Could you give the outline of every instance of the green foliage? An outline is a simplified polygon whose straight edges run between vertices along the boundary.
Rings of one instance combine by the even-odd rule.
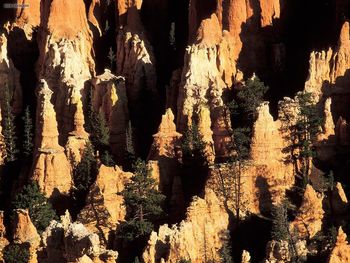
[[[115,161],[114,163],[113,157],[109,152],[108,150],[105,150],[102,155],[101,158],[102,163],[106,166],[111,167],[115,166]]]
[[[4,99],[3,118],[2,122],[3,126],[3,133],[5,144],[5,148],[6,154],[5,161],[7,162],[11,162],[16,160],[17,158],[18,151],[16,143],[17,141],[15,122],[15,117],[12,110],[11,104],[11,97],[10,92],[8,87],[6,87],[4,93]]]
[[[29,262],[30,253],[29,252],[29,245],[27,244],[11,244],[7,246],[6,246],[3,251],[3,257],[5,262],[8,263],[25,263]]]
[[[312,159],[316,156],[316,151],[313,143],[316,139],[317,135],[321,132],[321,127],[323,120],[318,112],[316,103],[312,100],[312,93],[306,92],[299,92],[296,97],[296,101],[298,105],[298,111],[296,116],[291,116],[292,112],[290,111],[283,112],[281,120],[285,123],[285,127],[283,131],[288,133],[286,138],[290,140],[290,145],[283,150],[289,154],[289,155],[286,161],[294,164],[296,173],[303,181],[303,186],[310,182],[308,177],[310,172]],[[291,120],[296,119],[295,122]]]
[[[272,217],[272,221],[271,238],[274,240],[279,241],[283,240],[285,241],[289,241],[290,236],[289,231],[289,224],[286,206],[283,202],[283,204],[277,206],[273,206],[271,213]]]
[[[75,188],[76,188],[78,192],[83,192],[88,190],[97,174],[97,162],[94,153],[94,149],[91,143],[87,142],[80,162],[77,164],[73,172],[73,177]]]
[[[134,175],[131,179],[131,182],[127,183],[124,190],[120,193],[124,196],[124,201],[127,211],[126,221],[120,225],[120,236],[129,241],[135,240],[140,237],[144,237],[151,233],[153,229],[153,223],[160,218],[163,212],[161,205],[165,198],[156,188],[156,182],[151,176],[151,172],[144,161],[139,159],[135,162],[134,169]]]
[[[191,260],[189,259],[181,259],[176,262],[178,263],[191,263]]]
[[[29,106],[25,109],[25,112],[23,118],[22,117],[24,124],[23,143],[22,147],[23,149],[23,154],[27,157],[31,156],[33,151],[33,121],[31,117]]]
[[[241,90],[238,91],[237,96],[237,101],[233,100],[228,106],[233,114],[237,114],[241,111],[248,115],[249,118],[255,118],[256,112],[256,108],[263,102],[264,94],[268,91],[269,87],[264,85],[264,84],[256,75],[252,78],[247,80]]]
[[[116,61],[116,57],[115,53],[112,48],[113,47],[110,47],[108,55],[108,58],[110,62],[110,66],[111,70],[113,70],[113,66],[115,61]]]
[[[126,142],[125,157],[125,161],[128,167],[129,169],[135,161],[136,160],[136,156],[133,144],[133,134],[131,121],[129,121],[128,126],[126,132]]]
[[[48,200],[40,190],[36,182],[32,182],[25,186],[22,191],[15,196],[12,206],[15,209],[28,209],[30,218],[31,218],[32,222],[39,232],[43,232],[48,225],[49,225],[50,221],[56,219],[56,214]]]
[[[250,157],[250,150],[251,136],[251,132],[250,128],[246,127],[242,127],[234,129],[232,138],[233,142],[232,149],[234,153],[232,157],[232,161],[235,162],[243,162],[249,159]]]
[[[224,245],[219,252],[220,252],[220,260],[221,258],[220,262],[223,263],[233,263],[232,253],[230,245],[227,243],[224,244]]]
[[[202,165],[206,165],[205,152],[205,144],[203,141],[199,132],[198,126],[193,120],[191,127],[185,132],[182,143],[182,149],[184,161],[188,160],[188,161],[192,163],[193,161],[197,162]]]
[[[139,259],[140,258],[136,257],[135,256],[134,263],[140,263]]]

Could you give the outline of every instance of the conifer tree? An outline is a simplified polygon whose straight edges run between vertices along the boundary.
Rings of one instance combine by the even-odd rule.
[[[316,139],[317,135],[321,132],[321,126],[323,121],[317,109],[317,106],[312,97],[312,93],[306,92],[299,92],[296,97],[296,101],[298,106],[297,117],[289,116],[293,113],[287,110],[282,112],[281,119],[284,124],[283,131],[287,134],[286,138],[290,140],[290,144],[283,151],[288,153],[287,161],[293,163],[294,165],[297,177],[301,179],[304,187],[309,183],[309,176],[312,166],[311,167],[312,160],[316,155],[316,151],[313,143]],[[291,120],[296,119],[295,122]]]
[[[93,182],[97,174],[97,162],[94,153],[94,149],[91,143],[87,142],[85,146],[85,147],[81,160],[75,168],[74,170],[73,177],[75,187],[77,191],[78,192],[83,193],[87,191]]]
[[[22,117],[24,124],[23,143],[23,154],[26,156],[24,157],[29,157],[32,155],[33,149],[33,121],[31,117],[29,106],[25,109],[25,112],[23,118]]]
[[[30,258],[29,247],[28,243],[23,243],[25,244],[10,244],[4,248],[3,253],[3,259],[4,259],[6,263],[28,263]]]
[[[131,120],[130,122],[129,120],[128,125],[126,132],[126,144],[125,157],[125,161],[128,167],[130,166],[130,168],[135,161],[136,160],[136,156],[133,144],[133,134]]]
[[[287,214],[287,210],[285,206],[285,204],[280,204],[282,205],[272,207],[271,216],[272,214],[272,223],[271,236],[272,240],[281,241],[281,240],[288,241],[290,235],[289,234],[289,223]]]
[[[124,198],[124,203],[126,207],[127,211],[126,221],[120,225],[120,229],[119,236],[129,241],[132,241],[136,239],[146,237],[150,234],[154,227],[154,223],[162,216],[163,212],[161,205],[165,198],[156,188],[156,182],[151,176],[151,172],[145,162],[139,159],[134,163],[134,175],[131,179],[131,182],[126,184],[125,188],[121,193]]]
[[[114,163],[113,157],[109,152],[108,150],[105,150],[102,155],[101,158],[102,163],[106,166],[111,167],[115,166],[115,161]]]
[[[21,192],[16,195],[13,201],[12,205],[13,209],[29,209],[29,215],[34,225],[39,232],[44,231],[51,221],[57,217],[56,214],[48,200],[40,190],[36,182],[32,182],[25,186]]]
[[[3,118],[2,123],[3,121],[3,133],[5,144],[5,148],[6,154],[5,161],[7,162],[11,162],[16,160],[18,151],[17,146],[17,140],[15,122],[15,117],[12,110],[11,104],[11,98],[9,90],[7,86],[4,92],[4,101]]]

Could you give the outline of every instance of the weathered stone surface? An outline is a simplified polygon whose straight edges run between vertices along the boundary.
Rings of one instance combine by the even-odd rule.
[[[124,172],[117,166],[113,167],[109,167],[102,165],[99,170],[95,183],[91,187],[88,195],[86,199],[86,205],[82,210],[78,216],[78,221],[84,224],[86,228],[92,232],[97,234],[101,237],[101,241],[105,241],[108,240],[108,235],[110,231],[115,230],[118,223],[124,219],[126,212],[123,202],[123,197],[119,193],[124,189],[124,185],[128,182],[132,175],[132,173]]]
[[[73,263],[83,262],[106,263],[112,263],[117,259],[118,253],[114,251],[106,250],[102,245],[101,247],[98,235],[91,233],[85,226],[80,223],[72,223],[68,212],[66,215],[61,217],[61,223],[54,221],[52,221],[43,234],[43,244],[46,257],[41,258],[41,262],[50,263],[60,263],[64,262]]]
[[[41,238],[31,220],[29,216],[28,210],[17,209],[15,212],[15,218],[13,222],[13,232],[12,237],[14,242],[20,244],[29,244],[29,251],[30,257],[28,263],[38,263],[37,258],[36,251],[40,244]]]
[[[158,262],[162,259],[164,262],[175,263],[182,259],[189,259],[193,262],[202,262],[203,257],[209,260],[219,260],[219,251],[223,244],[222,238],[227,234],[228,220],[228,216],[212,190],[207,190],[204,199],[195,197],[187,212],[187,218],[178,225],[175,225],[169,228],[168,225],[162,225],[157,233],[152,231],[150,239],[143,254],[143,259],[145,263],[151,263]],[[208,216],[203,217],[204,213]]]
[[[67,1],[53,0],[42,3],[42,16],[39,33],[39,42],[38,40],[40,54],[38,62],[38,74],[40,79],[45,79],[53,93],[52,101],[55,107],[60,134],[60,141],[65,143],[69,132],[73,131],[74,127],[74,119],[75,109],[73,105],[76,104],[79,99],[83,101],[84,90],[86,82],[94,75],[94,62],[92,56],[92,36],[88,24],[83,0],[73,1]]]
[[[9,242],[5,236],[6,234],[6,229],[4,225],[4,212],[2,211],[0,211],[0,263],[3,259],[3,253],[2,255],[3,250],[9,243]]]
[[[340,227],[338,231],[337,241],[336,242],[335,246],[332,251],[327,262],[330,263],[343,263],[350,262],[350,245],[349,245],[347,240],[347,236],[343,231],[341,227]]]
[[[124,157],[126,145],[126,133],[128,125],[129,116],[128,105],[128,100],[126,94],[125,79],[122,77],[113,75],[107,68],[104,73],[98,76],[92,80],[93,91],[92,98],[92,102],[94,111],[103,113],[110,130],[110,145],[113,153],[119,161]]]
[[[0,34],[0,86],[1,100],[0,98],[1,105],[4,105],[4,93],[6,88],[8,88],[12,106],[15,114],[19,114],[22,109],[22,89],[19,82],[20,74],[18,70],[15,67],[12,61],[8,56],[8,52],[7,39],[4,34]]]
[[[217,64],[218,51],[216,46],[208,46],[204,48],[199,45],[193,45],[187,48],[185,58],[185,65],[183,70],[178,99],[177,126],[180,132],[186,131],[197,118],[200,122],[199,114],[206,106],[210,113],[210,116],[205,123],[200,124],[202,127],[206,126],[206,132],[202,131],[202,136],[212,132],[215,152],[218,157],[228,155],[228,146],[231,138],[230,135],[231,126],[228,112],[225,107],[222,100],[222,93],[227,87],[221,77]]]
[[[324,94],[343,93],[345,89],[350,82],[350,76],[349,72],[350,68],[350,59],[348,55],[350,50],[350,31],[349,22],[345,22],[341,30],[338,45],[333,51],[330,47],[328,51],[312,52],[310,56],[309,69],[309,75],[305,85],[305,91],[312,92],[320,96]]]
[[[58,132],[56,118],[56,114],[51,101],[52,92],[49,88],[46,82],[42,80],[39,86],[37,109],[36,123],[35,146],[33,166],[33,178],[47,197],[54,197],[60,194],[68,194],[72,185],[72,181],[70,164],[65,154],[64,150],[65,149],[58,144]]]
[[[247,172],[247,176],[254,176],[254,184],[255,190],[252,191],[258,195],[252,200],[256,200],[255,205],[259,204],[259,210],[264,210],[270,208],[271,203],[279,203],[283,200],[286,190],[291,188],[294,184],[295,179],[293,173],[293,166],[285,162],[287,155],[283,151],[288,144],[285,140],[282,130],[282,123],[278,120],[274,121],[269,111],[268,103],[263,103],[257,110],[257,119],[254,124],[252,141],[251,146],[251,154],[252,162],[250,167]]]
[[[322,207],[323,195],[319,194],[318,195],[311,185],[307,185],[304,195],[302,204],[295,219],[290,226],[292,233],[296,230],[300,238],[312,238],[321,230],[322,226],[322,221],[324,216],[324,212]]]

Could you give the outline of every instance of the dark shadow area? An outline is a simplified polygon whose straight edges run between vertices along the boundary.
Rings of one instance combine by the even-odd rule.
[[[314,0],[302,1],[304,0],[285,1],[281,11],[280,19],[273,19],[273,26],[260,27],[260,7],[258,2],[254,0],[252,3],[254,14],[246,23],[242,24],[242,31],[240,35],[243,45],[238,61],[239,66],[246,77],[250,77],[254,72],[261,78],[264,83],[270,87],[267,98],[270,102],[272,112],[276,117],[277,113],[277,102],[285,96],[293,96],[295,92],[303,89],[308,73],[310,52],[314,50],[328,49],[328,47],[336,45],[338,39],[341,26],[344,21],[337,21],[337,9],[335,0]]]
[[[234,256],[234,262],[241,262],[242,251],[245,250],[249,251],[251,258],[251,262],[260,262],[264,259],[265,255],[265,248],[267,243],[270,239],[271,225],[271,221],[266,220],[256,216],[251,216],[241,223],[238,229],[234,230],[231,235],[233,252]]]

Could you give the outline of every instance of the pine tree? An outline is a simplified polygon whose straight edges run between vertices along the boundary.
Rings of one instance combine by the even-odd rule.
[[[110,47],[108,55],[108,58],[110,62],[110,67],[112,71],[114,67],[114,63],[116,60],[115,52],[113,51],[112,47]]]
[[[23,154],[26,156],[24,157],[29,157],[32,155],[33,149],[33,123],[30,112],[29,105],[25,110],[25,112],[23,118],[22,117],[24,124],[23,143]]]
[[[317,135],[321,132],[321,126],[323,121],[317,109],[317,106],[312,97],[312,93],[306,92],[299,92],[297,95],[295,100],[298,107],[297,116],[291,116],[293,113],[287,109],[282,112],[281,119],[285,125],[281,130],[287,134],[286,139],[289,139],[290,143],[283,151],[288,153],[287,161],[293,163],[294,165],[297,177],[301,179],[304,187],[309,183],[309,176],[312,166],[311,167],[312,160],[316,155],[316,151],[313,143],[316,139]]]
[[[5,144],[5,148],[6,154],[5,161],[7,162],[11,162],[16,160],[18,151],[17,146],[17,140],[15,122],[15,117],[13,113],[12,108],[10,104],[11,98],[9,90],[7,86],[4,92],[4,100],[3,121],[2,119],[3,125],[3,133]]]
[[[269,87],[264,85],[264,84],[257,76],[253,76],[252,78],[247,80],[242,88],[238,91],[237,96],[237,100],[231,101],[228,105],[231,111],[234,115],[238,115],[243,113],[249,117],[247,118],[254,120],[256,116],[256,110],[259,105],[263,102],[264,94],[268,91]]]
[[[278,206],[273,206],[271,213],[272,217],[272,223],[271,236],[272,240],[281,241],[281,240],[288,241],[290,236],[289,231],[289,223],[287,214],[287,210],[285,204],[282,204]]]
[[[136,156],[133,144],[133,134],[131,120],[130,122],[129,120],[128,125],[126,132],[126,144],[125,157],[125,161],[129,169],[129,166],[131,169],[132,164],[135,162],[136,158]]]
[[[81,160],[75,168],[73,174],[73,178],[75,187],[77,190],[77,192],[84,192],[88,191],[89,188],[93,182],[97,174],[97,162],[94,153],[94,149],[91,143],[87,142],[85,146],[85,147]]]
[[[136,239],[145,237],[150,234],[154,226],[154,222],[160,218],[163,212],[161,205],[165,198],[156,188],[156,182],[151,176],[151,172],[145,162],[139,159],[135,162],[134,169],[134,175],[131,179],[131,182],[126,184],[125,188],[121,193],[124,198],[124,203],[126,207],[127,211],[126,221],[120,225],[120,229],[119,236],[129,241],[132,241]]]
[[[6,263],[28,263],[30,258],[29,247],[28,243],[23,243],[25,244],[10,244],[4,248],[3,253],[3,258]]]
[[[12,204],[13,209],[29,209],[29,215],[34,225],[39,232],[44,231],[51,221],[57,218],[56,214],[48,200],[40,190],[36,182],[32,182],[25,186],[21,192],[16,195]]]
[[[102,163],[106,166],[111,167],[115,166],[115,161],[114,163],[113,157],[109,152],[108,150],[105,150],[102,155],[101,158]]]

